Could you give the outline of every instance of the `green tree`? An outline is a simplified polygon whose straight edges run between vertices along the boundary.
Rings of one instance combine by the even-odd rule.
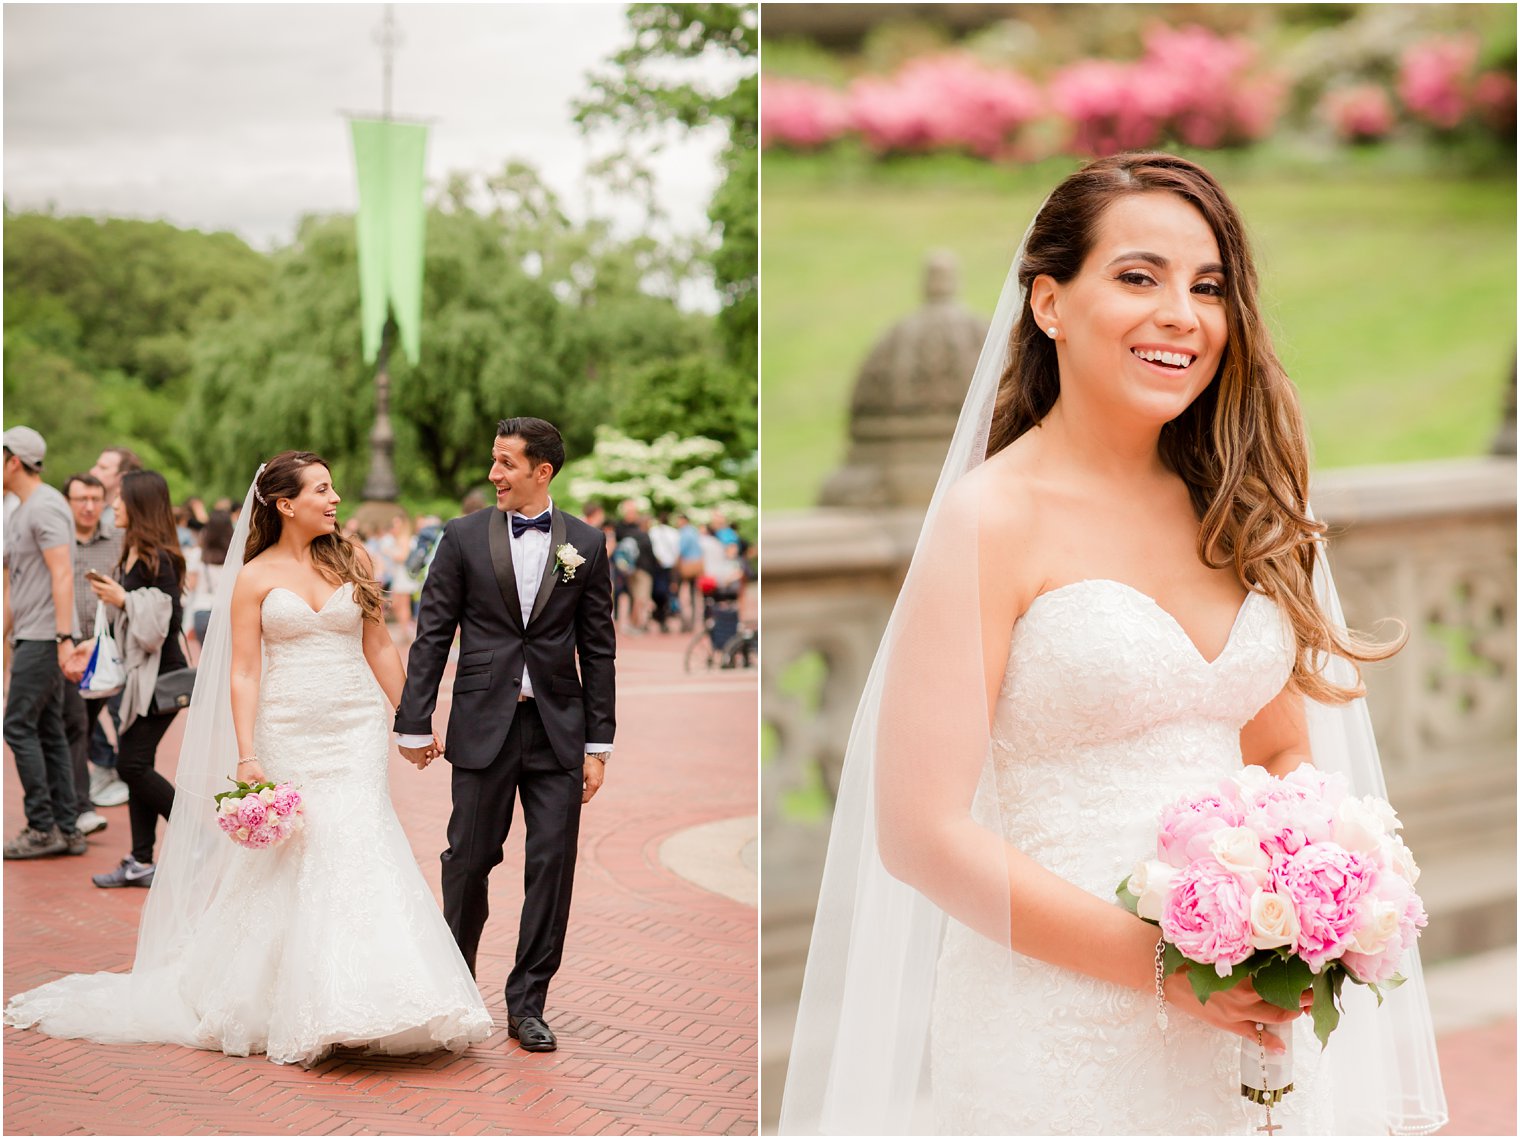
[[[658,149],[660,130],[671,124],[690,130],[716,125],[726,131],[727,141],[721,159],[725,177],[707,210],[718,242],[709,259],[722,306],[718,321],[721,348],[727,363],[752,377],[751,403],[757,366],[758,288],[758,77],[758,14],[755,4],[630,4],[627,15],[634,42],[612,56],[607,69],[590,77],[590,94],[577,105],[577,120],[587,130],[608,129],[620,131],[625,142],[620,156],[635,174],[643,167],[632,149],[638,137],[650,151]],[[737,77],[727,84],[704,84],[691,75],[691,62],[725,60]]]
[[[635,438],[652,441],[677,423],[683,436],[700,436],[721,441],[728,459],[741,462],[757,448],[757,412],[752,374],[741,372],[713,354],[694,354],[676,359],[655,361],[637,372],[617,425]]]
[[[166,223],[6,212],[4,252],[4,391],[7,423],[28,423],[49,439],[49,472],[59,477],[90,465],[103,445],[127,444],[167,476],[176,495],[190,490],[186,441],[175,432],[177,415],[189,387],[190,343],[202,328],[258,306],[268,297],[271,261],[230,234],[182,230]]]
[[[616,242],[599,221],[573,225],[531,168],[515,162],[485,180],[459,173],[445,179],[428,217],[424,275],[422,354],[415,367],[397,352],[390,358],[397,472],[407,497],[454,498],[483,479],[494,423],[503,416],[534,413],[559,424],[572,454],[591,449],[597,424],[616,419],[639,372],[653,361],[690,355],[708,343],[710,323],[639,287],[660,256],[644,239]],[[306,219],[293,246],[275,256],[275,302],[255,320],[233,319],[195,342],[194,386],[184,422],[196,472],[220,485],[245,480],[260,457],[296,445],[328,456],[340,489],[356,494],[368,467],[368,434],[374,415],[373,366],[361,360],[354,223],[350,216]]]

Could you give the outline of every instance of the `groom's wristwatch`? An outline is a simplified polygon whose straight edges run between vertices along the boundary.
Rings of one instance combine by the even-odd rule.
[[[591,752],[585,753],[587,758],[594,758],[599,760],[605,764],[611,755],[611,751],[604,751],[602,752]]]

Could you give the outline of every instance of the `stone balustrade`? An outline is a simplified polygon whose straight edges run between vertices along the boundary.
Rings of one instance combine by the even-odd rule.
[[[1513,458],[1482,458],[1321,472],[1313,484],[1314,509],[1331,524],[1333,569],[1350,624],[1375,633],[1384,616],[1406,621],[1411,640],[1395,658],[1364,670],[1391,798],[1406,823],[1405,834],[1426,872],[1421,885],[1433,918],[1423,946],[1429,960],[1513,941],[1515,919],[1516,701],[1516,466]],[[821,509],[795,514],[768,513],[764,530],[763,718],[768,739],[762,777],[764,1056],[764,1118],[774,1121],[828,832],[828,810],[859,696],[916,539],[922,509]]]

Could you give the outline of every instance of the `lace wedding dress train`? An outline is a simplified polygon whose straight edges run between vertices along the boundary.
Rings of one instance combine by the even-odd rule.
[[[304,826],[278,848],[234,850],[230,870],[178,956],[147,975],[101,973],[66,977],[11,999],[4,1023],[108,1043],[168,1042],[310,1066],[340,1045],[395,1055],[445,1048],[458,1051],[491,1035],[492,1020],[416,863],[390,801],[387,776],[390,710],[362,653],[362,614],[346,583],[317,611],[285,588],[274,588],[263,601],[264,668],[254,746],[268,778],[296,783],[303,795]]]
[[[1159,812],[1180,795],[1211,785],[1240,768],[1239,731],[1282,687],[1291,672],[1293,641],[1277,605],[1257,593],[1247,595],[1219,658],[1206,661],[1178,623],[1151,598],[1119,582],[1088,579],[1038,597],[1015,627],[992,734],[993,760],[977,796],[976,816],[1044,867],[1108,902],[1137,861],[1153,852]],[[1263,1113],[1239,1095],[1240,1038],[1176,1013],[1164,1033],[1157,1027],[1155,997],[1018,954],[1012,955],[951,919],[938,958],[930,1044],[935,1130],[947,1134],[1252,1134]],[[1324,1134],[1334,1127],[1329,1081],[1316,1079],[1321,1050],[1306,1016],[1294,1021],[1294,1089],[1273,1114],[1286,1133]]]

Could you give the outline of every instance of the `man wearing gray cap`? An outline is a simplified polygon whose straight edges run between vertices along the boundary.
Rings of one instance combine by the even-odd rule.
[[[3,735],[15,756],[28,826],[2,848],[4,859],[33,858],[51,854],[85,854],[88,842],[77,827],[77,811],[70,750],[64,724],[64,669],[76,641],[73,571],[73,518],[64,497],[40,478],[47,444],[34,429],[17,425],[3,435],[3,489],[16,500],[4,517],[5,635],[14,647],[11,677],[4,714]]]

